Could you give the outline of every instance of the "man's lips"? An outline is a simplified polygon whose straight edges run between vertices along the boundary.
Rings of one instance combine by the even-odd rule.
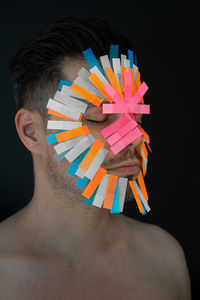
[[[111,168],[106,170],[111,173],[124,174],[131,175],[135,175],[140,172],[141,166],[141,164],[139,162],[135,163],[131,162],[127,163],[126,161],[126,163],[115,166],[114,166]]]

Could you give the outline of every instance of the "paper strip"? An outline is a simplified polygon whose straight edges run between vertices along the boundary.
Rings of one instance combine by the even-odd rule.
[[[81,113],[81,111],[78,111],[67,106],[50,98],[47,104],[47,108],[51,109],[65,115],[78,121],[80,117]]]
[[[115,195],[115,191],[118,178],[118,176],[117,175],[109,174],[107,187],[105,196],[103,206],[103,208],[110,209],[112,209],[114,197]]]
[[[53,147],[58,155],[70,149],[80,142],[85,136],[78,136],[80,137],[76,137],[72,139],[59,143]]]
[[[132,97],[127,101],[130,102],[133,104],[137,104],[141,99],[144,95],[148,89],[148,87],[145,82],[143,82]]]
[[[62,103],[73,110],[75,109],[81,111],[83,113],[84,113],[88,105],[85,103],[70,96],[65,94],[58,91],[57,91],[54,97],[54,99]]]
[[[90,181],[84,190],[82,194],[84,197],[89,198],[90,198],[93,193],[98,186],[101,181],[107,172],[104,168],[100,167],[99,169],[92,180]]]
[[[95,75],[97,74],[92,73],[94,74],[92,74],[88,77],[91,82],[97,87],[102,94],[108,101],[112,103],[113,101],[109,95],[105,92],[105,86],[101,80]]]
[[[133,63],[133,51],[128,49],[128,58],[130,61],[130,66],[132,69]]]
[[[105,70],[105,74],[106,73],[109,80],[112,86],[116,91],[122,99],[124,99],[124,95],[123,94],[120,86],[116,78],[112,69],[113,68],[108,68]]]
[[[62,118],[73,121],[77,121],[67,116],[62,114],[50,109],[48,109],[48,114],[59,117],[60,118]],[[82,118],[83,114],[81,113],[78,121],[80,122]]]
[[[94,192],[88,200],[88,198],[84,198],[84,200],[83,201],[88,204],[93,205],[93,201],[95,197],[97,191],[97,187]]]
[[[87,184],[88,184],[89,180],[90,179],[85,177],[83,178],[78,178],[78,179],[75,185],[82,189],[84,189]]]
[[[94,67],[90,69],[90,71],[91,73],[96,75],[101,81],[104,85],[107,85],[109,83],[107,79],[105,77],[99,70],[95,65]]]
[[[124,60],[126,71],[129,72],[130,66],[130,61],[127,59]]]
[[[119,200],[119,195],[118,180],[117,182],[115,192],[113,203],[112,210],[111,208],[110,213],[120,213]]]
[[[139,213],[143,213],[145,212],[143,206],[139,197],[135,186],[133,181],[129,181],[129,184],[133,193],[135,199],[139,210],[141,212]]]
[[[46,136],[48,144],[50,145],[54,143],[57,143],[58,141],[56,137],[56,134],[64,132],[62,129],[61,131],[57,132],[51,134]]]
[[[104,145],[103,142],[97,139],[96,139],[92,146],[91,147],[88,153],[83,160],[79,166],[79,168],[83,170],[83,171],[87,171],[92,161],[93,161],[95,157]]]
[[[71,81],[61,80],[60,80],[58,89],[62,89],[63,85],[71,86],[72,82]]]
[[[97,67],[101,72],[104,75],[102,68],[101,68],[99,63],[98,62],[98,61],[95,56],[91,48],[90,48],[86,49],[86,50],[82,52],[86,59],[91,69],[92,68],[95,66],[97,66]]]
[[[120,58],[121,56],[121,65],[122,67],[126,67],[125,61],[127,58],[127,56],[123,54],[121,54]]]
[[[124,72],[124,92],[126,100],[129,100],[127,99],[131,98],[132,94],[132,85],[131,72]]]
[[[72,162],[83,152],[95,142],[95,139],[91,134],[87,134],[89,135],[84,136],[82,140],[77,144],[67,153],[65,157],[70,163]]]
[[[146,188],[142,174],[141,170],[137,178],[139,185],[141,191],[146,201],[148,201],[149,197],[148,199],[148,196]]]
[[[82,67],[81,68],[78,72],[77,74],[81,77],[82,77],[86,80],[88,80],[88,76],[92,75],[91,74],[90,71],[88,71],[84,66]]]
[[[80,127],[67,131],[56,134],[57,141],[60,142],[74,138],[78,136],[85,135],[83,134],[88,134],[90,133],[89,129],[87,125],[85,125]]]
[[[133,63],[133,67],[132,67],[134,71],[134,76],[135,86],[136,88],[137,75],[138,71],[138,67],[134,64]]]
[[[100,104],[101,104],[103,100],[95,95],[91,93],[86,89],[85,89],[78,85],[74,82],[73,83],[70,88],[72,91],[83,97],[84,97],[84,99],[88,100],[88,101],[96,106],[100,106]]]
[[[103,100],[104,99],[100,91],[93,85],[91,83],[88,78],[86,81],[85,79],[79,76],[74,80],[74,84],[75,83],[79,86],[80,86],[85,89],[89,92],[93,94]]]
[[[119,45],[115,45],[111,44],[110,47],[109,57],[110,61],[111,62],[113,58],[118,58]]]
[[[125,196],[127,187],[128,179],[129,178],[119,177],[118,183],[119,189],[119,202],[120,212],[124,211],[123,210],[124,205],[125,201]]]
[[[103,162],[105,158],[109,151],[104,147],[103,146],[96,156],[90,165],[88,169],[85,174],[86,177],[90,179],[94,179],[93,178],[101,165]]]
[[[147,211],[148,212],[151,210],[145,198],[136,182],[137,181],[133,181],[134,184],[138,194],[140,198],[143,203],[145,208]]]
[[[67,95],[76,99],[81,99],[79,100],[84,101],[84,103],[88,104],[88,102],[89,101],[85,100],[85,98],[72,91],[69,86],[63,86],[61,90],[61,93]]]
[[[108,180],[108,174],[105,174],[105,175],[101,181],[99,186],[95,197],[93,203],[93,205],[101,208],[102,207],[105,196]]]
[[[121,97],[112,86],[108,83],[105,88],[106,89],[104,89],[107,94],[118,104],[123,104],[124,102],[123,98],[121,98]]]
[[[53,120],[48,120],[47,127],[47,129],[51,130],[55,129],[53,130],[69,130],[82,126],[82,122],[65,121]]]
[[[125,113],[142,114],[150,114],[150,105],[141,104],[137,104],[126,103],[122,104],[103,104],[102,106],[103,110],[103,114],[120,113]]]
[[[123,126],[120,129],[107,139],[108,144],[111,146],[113,145],[126,135],[133,129],[137,127],[138,123],[133,119],[131,120]]]
[[[65,157],[65,153],[66,155],[69,150],[66,150],[66,151],[58,155],[59,154],[54,154],[55,159],[59,162],[63,160]]]
[[[101,135],[105,138],[106,138],[118,130],[129,121],[131,120],[131,117],[128,115],[123,115],[123,116],[119,118],[119,119],[115,121],[111,124],[100,131]]]
[[[70,166],[67,171],[67,173],[74,177],[80,163],[87,153],[88,153],[89,149],[89,148],[87,149],[75,160],[73,162]]]
[[[102,66],[104,70],[104,73],[106,69],[111,68],[111,65],[109,60],[108,55],[103,55],[105,56],[100,56],[100,61]]]
[[[121,139],[110,148],[112,152],[116,155],[118,153],[127,146],[142,135],[141,131],[140,131],[137,126],[135,129],[134,129]]]
[[[121,71],[120,58],[113,58],[112,60],[112,64],[115,76],[117,80],[120,87],[121,88],[122,88],[121,77]]]

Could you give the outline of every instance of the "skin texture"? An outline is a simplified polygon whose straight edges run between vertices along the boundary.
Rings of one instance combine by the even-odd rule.
[[[22,108],[17,113],[15,119],[16,126],[20,139],[32,154],[33,158],[35,179],[34,194],[29,204],[19,211],[5,220],[0,225],[0,292],[3,296],[2,300],[27,299],[55,299],[142,299],[164,299],[176,299],[187,300],[191,299],[190,283],[189,274],[183,250],[174,237],[156,225],[146,224],[126,217],[121,214],[110,214],[108,210],[83,203],[80,189],[75,186],[75,179],[66,173],[69,163],[65,160],[59,163],[55,160],[53,147],[47,144],[46,135],[54,131],[46,131],[46,126],[38,113],[29,109]],[[101,113],[101,108],[90,107],[86,112],[83,119],[84,124],[88,125],[94,137],[102,140],[107,148],[109,148],[99,131],[121,116],[120,114],[106,116]],[[104,162],[103,167],[110,168],[123,162],[140,162],[141,158],[139,154],[142,140],[141,137],[116,156],[110,150]],[[68,80],[74,80],[79,69],[84,65],[88,67],[87,62],[78,60],[63,68]],[[126,174],[131,178],[136,178],[137,174]],[[135,116],[138,122],[142,116]],[[52,120],[59,119],[51,116]]]

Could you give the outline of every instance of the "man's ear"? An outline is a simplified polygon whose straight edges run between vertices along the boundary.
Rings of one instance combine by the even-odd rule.
[[[15,118],[15,123],[18,134],[22,142],[28,150],[32,152],[34,154],[38,154],[39,156],[42,152],[42,148],[44,144],[45,135],[44,126],[42,119],[39,113],[33,110],[25,108],[22,108],[17,111]]]

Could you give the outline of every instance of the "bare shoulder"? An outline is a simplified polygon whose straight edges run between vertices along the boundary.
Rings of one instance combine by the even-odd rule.
[[[179,298],[183,300],[187,300],[191,299],[191,288],[189,272],[185,255],[183,248],[173,235],[168,232],[164,229],[159,226],[152,224],[145,223],[135,220],[128,218],[124,216],[126,219],[126,226],[130,229],[129,234],[132,234],[133,249],[137,244],[147,264],[151,263],[158,269],[158,273],[162,277],[164,273],[169,277],[175,286],[178,291]]]

